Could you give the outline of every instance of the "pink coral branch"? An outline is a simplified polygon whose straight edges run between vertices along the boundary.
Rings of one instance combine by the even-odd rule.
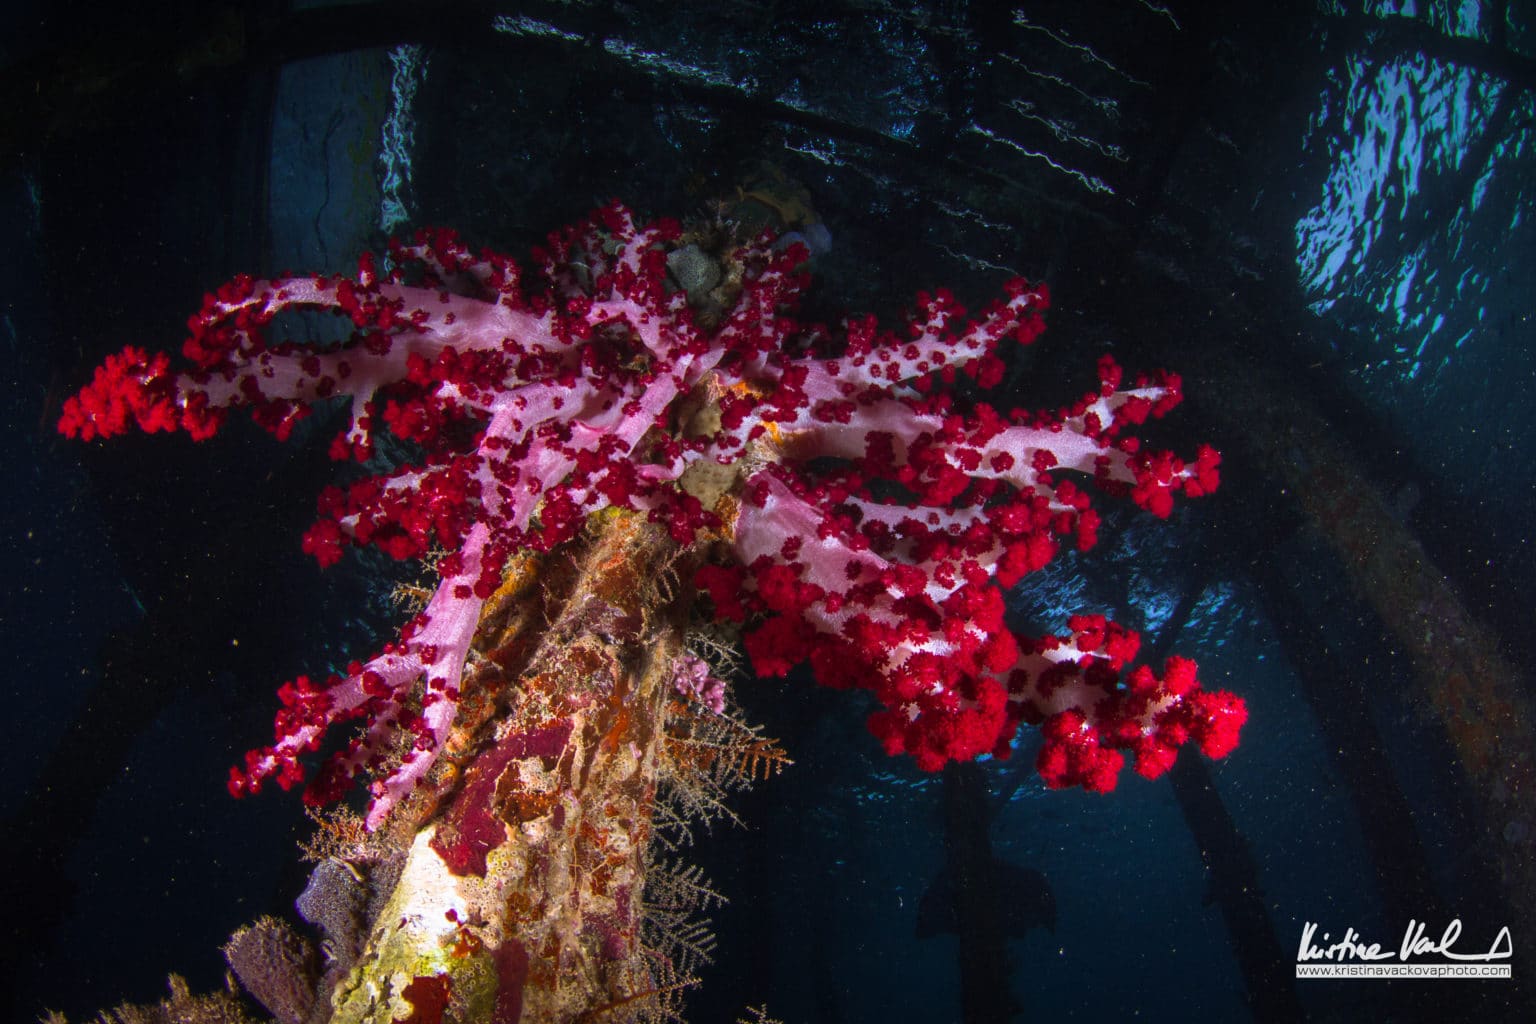
[[[282,686],[274,740],[231,773],[230,790],[243,795],[272,777],[288,788],[330,728],[360,718],[363,730],[327,762],[306,797],[334,800],[360,772],[373,775],[368,825],[375,828],[428,774],[453,725],[478,614],[514,551],[547,550],[572,537],[587,514],[609,506],[646,511],[684,545],[704,526],[727,531],[739,565],[704,569],[697,580],[722,618],[754,619],[746,643],[759,673],[775,674],[807,659],[824,685],[869,688],[882,704],[870,725],[891,752],[909,752],[930,769],[950,758],[1005,752],[1021,721],[1040,724],[1048,740],[1039,766],[1050,784],[1109,789],[1128,750],[1143,774],[1157,775],[1187,739],[1216,757],[1232,747],[1245,713],[1239,699],[1199,690],[1191,663],[1172,659],[1161,677],[1130,667],[1134,636],[1092,619],[1073,620],[1068,638],[1018,639],[1003,625],[1001,590],[1050,561],[1063,535],[1089,547],[1099,523],[1080,478],[1166,517],[1177,494],[1200,496],[1217,486],[1217,454],[1203,447],[1192,462],[1142,448],[1130,432],[1179,403],[1179,378],[1157,373],[1126,385],[1118,365],[1101,359],[1098,387],[1070,408],[1047,414],[954,408],[945,388],[964,372],[986,388],[1001,380],[1000,343],[1030,343],[1041,331],[1048,294],[1019,280],[972,319],[947,291],[921,295],[902,333],[880,329],[871,317],[848,321],[833,352],[792,354],[827,337],[795,319],[802,251],[775,252],[763,239],[728,256],[740,270],[741,294],[718,328],[706,334],[666,277],[665,255],[680,230],[667,221],[640,228],[618,204],[548,238],[528,272],[498,253],[472,253],[451,233],[431,230],[392,248],[389,274],[364,257],[354,278],[236,279],[205,299],[182,349],[190,370],[132,347],[112,356],[64,407],[60,431],[90,441],[130,430],[184,430],[197,440],[214,435],[231,409],[244,408],[281,439],[320,401],[346,400],[351,420],[331,449],[337,458],[368,459],[381,429],[417,446],[422,458],[325,491],[303,548],[328,566],[351,544],[371,544],[401,559],[444,548],[434,598],[381,653],[316,687],[305,676]],[[325,310],[351,321],[353,337],[324,353],[266,337],[281,314]],[[705,461],[736,467],[740,502],[734,522],[722,522],[680,483],[688,467]],[[681,409],[716,408],[718,426],[685,431]],[[689,692],[714,694],[690,666]]]

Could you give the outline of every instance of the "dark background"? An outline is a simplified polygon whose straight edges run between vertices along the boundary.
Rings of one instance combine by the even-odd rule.
[[[980,774],[991,807],[980,825],[999,861],[1043,872],[1058,905],[1055,932],[1029,928],[1007,945],[1018,1018],[1528,1019],[1533,963],[1519,911],[1536,897],[1509,864],[1536,860],[1528,734],[1533,570],[1532,118],[1529,4],[1424,5],[1417,14],[1339,4],[1118,3],[944,4],[345,5],[299,11],[282,4],[13,5],[0,15],[0,304],[10,377],[3,409],[5,709],[0,759],[0,976],[13,1020],[157,998],[171,969],[204,990],[222,984],[221,940],[260,913],[284,913],[303,883],[293,846],[307,828],[294,797],[226,798],[226,767],[267,735],[276,683],[374,646],[390,631],[387,567],[359,558],[321,575],[297,550],[319,488],[333,476],[323,415],[288,446],[238,427],[203,445],[161,436],[82,447],[53,435],[59,403],[105,354],[128,343],[173,348],[201,294],[239,270],[342,270],[381,239],[384,198],[399,199],[407,226],[442,223],[512,253],[615,195],[647,214],[690,217],[754,187],[802,191],[832,244],[817,261],[812,310],[897,312],[915,290],[947,283],[974,305],[1013,273],[1049,280],[1054,300],[1047,337],[1013,364],[1001,404],[1062,404],[1090,386],[1096,356],[1182,371],[1190,398],[1159,439],[1185,451],[1207,439],[1225,451],[1223,491],[1161,524],[1117,513],[1093,557],[1067,558],[1013,596],[1021,629],[1059,628],[1069,610],[1109,610],[1248,700],[1253,714],[1237,753],[1102,797],[1044,792],[1026,770],[1033,748]],[[947,786],[877,752],[857,700],[791,681],[737,681],[740,702],[789,748],[798,765],[741,801],[746,830],[715,829],[695,851],[731,904],[716,916],[721,953],[692,1004],[696,1020],[725,1020],[759,1002],[785,1021],[960,1020],[956,938],[916,939],[917,907],[945,861]],[[1395,945],[1410,916],[1439,927],[1460,915],[1471,946],[1513,929],[1515,982],[1300,982],[1289,976],[1304,921]],[[1411,540],[1454,609],[1416,608],[1338,552],[1340,507],[1353,496],[1383,517],[1358,543],[1374,550]],[[1421,650],[1460,646],[1505,683],[1497,707],[1448,712],[1447,677]],[[1444,625],[1444,639],[1404,642],[1426,620]]]

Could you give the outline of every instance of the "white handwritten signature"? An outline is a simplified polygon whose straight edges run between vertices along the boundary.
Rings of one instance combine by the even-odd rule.
[[[1321,947],[1315,940],[1319,924],[1309,921],[1305,923],[1298,951],[1298,962],[1321,960],[1334,962],[1387,960],[1397,958],[1406,963],[1410,958],[1437,955],[1445,960],[1462,961],[1484,961],[1510,959],[1512,955],[1512,938],[1507,925],[1501,929],[1486,952],[1463,953],[1454,951],[1453,947],[1461,936],[1462,926],[1459,917],[1448,924],[1437,942],[1428,936],[1426,924],[1410,919],[1398,951],[1384,950],[1379,943],[1366,943],[1352,927],[1347,928],[1343,939],[1329,943],[1330,933],[1323,933]]]

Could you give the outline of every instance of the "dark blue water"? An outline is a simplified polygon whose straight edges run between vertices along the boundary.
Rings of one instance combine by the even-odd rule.
[[[653,214],[692,216],[739,187],[803,188],[828,239],[812,311],[897,310],[916,289],[944,284],[979,302],[1013,272],[1049,280],[1056,303],[1045,340],[1007,378],[1016,401],[1058,405],[1090,386],[1096,356],[1184,371],[1191,399],[1163,438],[1182,450],[1208,439],[1226,452],[1224,490],[1163,522],[1115,513],[1098,550],[1062,559],[1010,596],[1019,629],[1059,629],[1072,610],[1106,611],[1200,664],[1205,683],[1243,695],[1252,717],[1234,754],[1151,783],[1127,774],[1113,796],[1046,791],[1028,770],[1035,741],[963,781],[987,809],[965,820],[990,845],[1008,926],[1006,987],[1023,1020],[1529,1019],[1536,954],[1519,910],[1536,900],[1504,866],[1536,860],[1536,810],[1489,779],[1529,779],[1531,750],[1507,772],[1466,763],[1530,723],[1536,455],[1532,107],[1535,10],[1522,3],[1203,5],[1125,3],[894,6],[634,4],[618,14],[554,4],[505,5],[501,19],[365,13],[339,28],[252,3],[244,34],[195,5],[87,14],[64,3],[10,12],[0,58],[12,118],[0,136],[0,333],[10,374],[1,411],[5,743],[0,743],[0,973],[18,1022],[55,1007],[79,1021],[116,1002],[157,1000],[171,970],[202,991],[222,986],[224,937],[262,913],[285,914],[304,883],[294,846],[308,828],[293,795],[229,800],[226,767],[268,734],[276,684],[370,650],[393,630],[385,566],[356,559],[322,575],[297,548],[330,466],[324,418],[286,447],[239,427],[204,445],[165,436],[85,447],[54,436],[58,404],[105,354],[129,343],[172,348],[203,293],[239,270],[343,271],[388,233],[437,222],[514,253],[610,196]],[[728,1020],[755,1004],[786,1022],[961,1021],[960,939],[919,914],[943,880],[958,785],[880,754],[858,698],[797,679],[737,682],[741,702],[797,763],[741,800],[745,831],[718,825],[693,852],[730,904],[715,915],[720,952],[693,1001],[694,1020]],[[1358,468],[1342,492],[1374,495],[1460,610],[1428,621],[1467,623],[1506,672],[1495,722],[1448,712],[1402,624],[1422,621],[1369,593],[1382,586],[1332,546],[1329,518],[1297,497],[1320,455],[1301,441],[1261,444],[1257,420],[1281,406],[1323,416],[1326,442]],[[1411,917],[1438,931],[1459,915],[1468,949],[1512,929],[1514,980],[1320,981],[1292,976],[1306,923],[1396,946]],[[1054,928],[1022,910],[1044,885],[1054,905]],[[1246,416],[1220,403],[1248,383]]]

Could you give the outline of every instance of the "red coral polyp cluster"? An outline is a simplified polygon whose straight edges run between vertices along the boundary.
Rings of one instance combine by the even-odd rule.
[[[850,389],[847,363],[831,359],[796,378],[813,381],[820,370],[850,407],[835,419],[817,417],[813,401],[793,419],[778,415],[777,426],[796,458],[767,466],[749,481],[735,539],[742,570],[709,569],[699,580],[723,617],[762,619],[745,637],[756,671],[773,676],[807,660],[824,685],[870,690],[883,707],[870,718],[870,727],[889,753],[909,753],[926,769],[984,754],[1007,756],[1021,722],[1046,727],[1039,768],[1048,785],[1111,789],[1128,750],[1142,775],[1154,777],[1167,769],[1178,746],[1193,738],[1208,752],[1229,749],[1247,713],[1235,697],[1205,694],[1194,684],[1169,687],[1147,669],[1137,670],[1133,700],[1122,677],[1135,648],[1135,635],[1119,629],[1110,638],[1074,619],[1070,637],[1020,642],[1004,624],[1002,590],[1049,563],[1065,539],[1084,549],[1095,544],[1100,522],[1087,492],[1062,473],[1092,478],[1101,492],[1126,496],[1161,518],[1171,513],[1174,495],[1201,496],[1217,487],[1219,455],[1203,446],[1191,462],[1143,446],[1125,431],[1170,411],[1181,398],[1177,376],[1147,375],[1125,388],[1121,369],[1107,357],[1099,362],[1100,386],[1073,406],[1051,414],[1001,413],[984,404],[958,414],[947,396],[860,380]],[[1017,306],[993,307],[959,333],[924,339],[981,358],[1009,331],[997,329],[998,320],[1033,318],[1017,335],[1033,339],[1045,297],[1014,282],[1008,293]],[[831,456],[840,469],[809,474],[806,461]],[[942,365],[965,369],[969,364],[951,355]],[[892,351],[893,338],[873,349]]]
[[[748,622],[746,645],[760,674],[781,674],[807,660],[823,685],[871,690],[882,704],[870,726],[886,747],[932,769],[951,759],[1005,753],[1021,722],[1039,723],[1048,740],[1039,762],[1048,783],[1109,789],[1127,750],[1143,774],[1157,775],[1187,739],[1216,757],[1232,747],[1245,712],[1239,699],[1201,691],[1182,661],[1157,676],[1137,668],[1124,682],[1126,634],[1075,626],[1068,638],[1018,639],[1004,625],[1001,590],[1051,561],[1063,539],[1088,548],[1100,525],[1081,480],[1166,517],[1176,495],[1199,496],[1216,488],[1219,456],[1203,447],[1192,461],[1144,448],[1129,431],[1180,401],[1180,380],[1162,372],[1127,382],[1112,359],[1099,361],[1099,386],[1073,406],[1047,414],[956,406],[947,389],[963,373],[985,388],[1001,380],[1000,343],[1031,343],[1042,329],[1047,292],[1017,279],[973,318],[945,291],[921,294],[900,333],[865,317],[847,321],[832,351],[805,354],[806,341],[827,333],[797,320],[804,251],[755,240],[726,255],[741,293],[715,328],[703,331],[665,269],[681,230],[672,221],[640,226],[616,203],[549,237],[526,268],[495,252],[474,252],[440,229],[391,247],[387,273],[365,255],[355,277],[238,278],[206,297],[182,349],[190,370],[132,347],[110,358],[63,410],[59,430],[88,441],[130,431],[183,430],[202,440],[239,407],[281,440],[317,401],[349,402],[350,425],[331,446],[335,457],[369,460],[381,431],[413,444],[421,458],[325,491],[303,548],[327,566],[352,545],[371,545],[403,559],[444,548],[435,596],[383,651],[317,687],[303,679],[285,687],[274,740],[231,774],[233,792],[255,791],[267,777],[291,786],[329,728],[357,718],[362,730],[327,763],[309,795],[332,799],[359,773],[372,775],[371,827],[426,777],[455,720],[463,669],[480,610],[513,552],[550,549],[571,539],[591,512],[613,507],[645,512],[683,545],[705,531],[727,538],[738,563],[707,567],[696,581],[720,618]],[[290,311],[328,311],[351,323],[352,338],[322,351],[267,337],[274,319]],[[736,469],[734,523],[682,485],[686,470],[710,462]],[[701,405],[719,414],[700,430]]]

